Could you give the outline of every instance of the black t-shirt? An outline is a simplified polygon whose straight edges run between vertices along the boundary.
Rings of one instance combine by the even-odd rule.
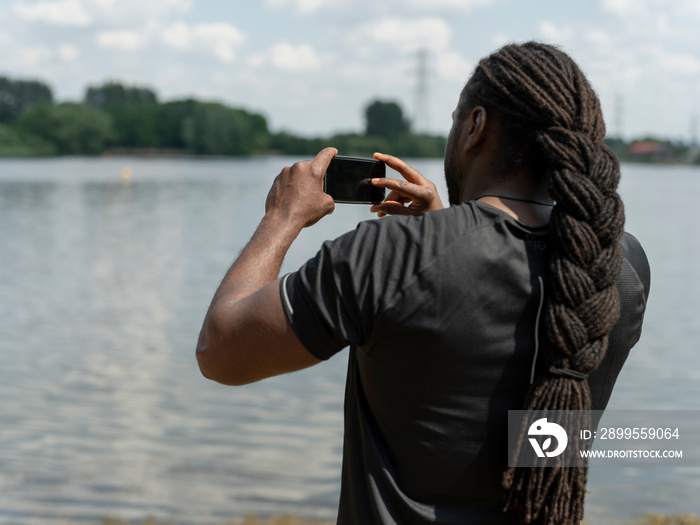
[[[547,228],[529,228],[496,208],[472,201],[418,217],[394,217],[360,223],[356,230],[324,244],[316,257],[282,280],[281,297],[289,319],[302,344],[318,359],[327,359],[350,344],[351,349],[345,399],[345,436],[338,524],[508,523],[511,519],[501,516],[503,493],[500,480],[507,463],[507,411],[520,409],[537,365],[537,322],[541,313],[547,262]],[[643,251],[633,236],[626,234],[621,241],[625,258],[619,282],[623,315],[612,336],[605,360],[589,378],[594,409],[604,409],[629,350],[638,340],[649,287],[649,268]]]

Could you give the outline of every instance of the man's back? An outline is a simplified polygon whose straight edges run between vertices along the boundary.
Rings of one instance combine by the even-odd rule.
[[[356,231],[324,246],[317,257],[283,280],[282,294],[289,318],[303,345],[320,360],[351,344],[345,411],[346,423],[343,476],[339,523],[484,523],[500,514],[503,496],[501,478],[507,462],[507,411],[521,409],[533,374],[539,371],[537,321],[542,313],[548,259],[547,228],[530,228],[485,203],[470,202],[418,218],[400,218],[362,223]],[[633,260],[623,266],[623,319],[613,335],[607,358],[590,380],[594,410],[604,408],[626,355],[639,336],[648,284],[641,281],[636,273],[649,275],[645,257],[632,236],[623,237]]]

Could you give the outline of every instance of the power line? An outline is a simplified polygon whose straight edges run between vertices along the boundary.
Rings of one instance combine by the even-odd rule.
[[[417,77],[413,123],[414,132],[428,132],[429,128],[428,88],[428,50],[424,48],[417,51]]]
[[[698,114],[694,112],[691,116],[690,125],[690,144],[692,147],[696,147],[699,145],[698,140]]]
[[[618,93],[615,98],[615,124],[616,138],[622,140],[623,138],[623,120],[624,114],[623,95]]]

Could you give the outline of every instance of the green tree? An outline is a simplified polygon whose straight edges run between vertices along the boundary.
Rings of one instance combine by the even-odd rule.
[[[183,132],[183,123],[194,111],[194,109],[198,102],[192,99],[167,102],[159,105],[159,115],[156,124],[156,128],[159,139],[157,146],[166,148],[181,149],[188,149]]]
[[[120,108],[113,107],[103,109],[111,118],[114,131],[113,144],[121,147],[132,148],[164,147],[163,141],[160,135],[160,119],[162,112],[161,105],[153,103],[136,106],[124,106]]]
[[[14,120],[21,112],[38,104],[51,104],[53,101],[53,94],[51,88],[42,82],[31,80],[26,81],[20,80],[12,80],[6,77],[0,77],[0,122],[8,122]]]
[[[129,86],[116,82],[108,82],[100,86],[88,87],[84,99],[85,103],[97,109],[122,108],[126,106],[138,106],[157,103],[157,97],[154,91],[146,87]]]
[[[389,152],[393,150],[389,142],[386,138],[379,136],[369,136],[354,134],[336,134],[328,142],[328,144],[336,147],[341,155],[369,157],[376,151],[383,152]]]
[[[182,135],[186,148],[195,154],[238,155],[247,155],[265,150],[269,141],[269,133],[265,119],[260,115],[248,113],[244,110],[230,108],[218,103],[206,102],[195,102],[189,106],[190,112],[182,121]]]
[[[92,86],[87,88],[84,99],[85,104],[109,114],[111,118],[114,132],[113,139],[113,145],[129,148],[144,148],[154,146],[162,146],[158,131],[158,122],[160,115],[159,106],[155,92],[147,87],[129,86],[115,82],[108,82],[98,86]]]
[[[50,156],[55,154],[55,147],[51,144],[33,135],[25,134],[21,134],[12,126],[5,124],[0,124],[0,157],[23,157]]]
[[[407,119],[403,116],[403,112],[400,106],[395,102],[385,102],[377,100],[368,105],[365,109],[366,125],[366,135],[383,137],[389,140],[393,140],[409,132],[410,127]]]
[[[446,143],[446,138],[442,136],[422,134],[406,134],[394,141],[393,146],[395,155],[402,157],[443,157]]]
[[[285,131],[276,133],[272,134],[269,141],[269,148],[272,152],[290,155],[315,155],[330,142],[320,138],[311,138],[301,137]]]
[[[622,160],[626,158],[626,149],[628,144],[620,138],[614,137],[605,137],[604,142],[617,156],[618,158]]]
[[[16,128],[22,134],[33,135],[54,146],[59,155],[78,155],[82,154],[93,155],[102,153],[113,137],[112,121],[108,115],[89,106],[75,103],[65,103],[58,105],[41,105],[35,106],[21,114],[17,121]]]

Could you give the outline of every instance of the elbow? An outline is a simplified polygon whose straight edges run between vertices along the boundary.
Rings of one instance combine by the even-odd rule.
[[[195,354],[198,366],[200,371],[204,377],[211,380],[215,380],[214,368],[212,358],[214,351],[207,337],[206,331],[206,327],[203,327],[200,333],[196,348]]]
[[[195,353],[200,372],[207,379],[229,386],[240,386],[252,382],[245,373],[245,368],[238,357],[234,338],[228,333],[226,338],[211,320],[207,318],[200,334]]]
[[[234,363],[223,363],[221,358],[222,352],[205,344],[198,344],[196,351],[196,357],[200,372],[207,379],[229,386],[239,386],[249,383],[241,375]],[[229,350],[226,355],[232,354]]]
[[[201,373],[206,379],[215,380],[215,376],[212,364],[212,352],[203,339],[201,335],[197,345],[195,355]]]

